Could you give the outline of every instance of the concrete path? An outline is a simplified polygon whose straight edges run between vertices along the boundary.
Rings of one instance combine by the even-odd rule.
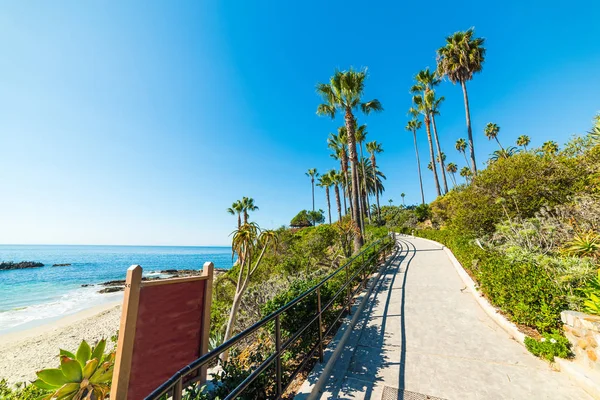
[[[479,306],[464,285],[444,251],[429,241],[402,236],[397,238],[401,249],[395,259],[381,276],[340,357],[337,361],[320,397],[324,399],[432,399],[591,399],[588,395],[565,375],[551,370],[548,364],[536,358],[492,321]]]

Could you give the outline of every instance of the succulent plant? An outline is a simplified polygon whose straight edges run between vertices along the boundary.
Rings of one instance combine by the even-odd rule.
[[[82,399],[99,400],[106,398],[110,392],[115,356],[114,352],[104,353],[106,345],[106,339],[101,339],[93,349],[84,339],[75,354],[65,350],[60,349],[60,367],[53,369],[44,369],[36,373],[38,378],[33,384],[42,389],[51,392],[42,398],[46,400],[78,400]]]

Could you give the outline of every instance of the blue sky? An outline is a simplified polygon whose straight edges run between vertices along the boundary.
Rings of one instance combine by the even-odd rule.
[[[383,199],[399,202],[403,191],[409,204],[419,200],[413,140],[405,130],[412,78],[421,68],[435,65],[435,51],[449,34],[475,26],[477,35],[485,37],[488,51],[484,71],[468,84],[478,160],[482,163],[496,147],[482,135],[484,124],[494,121],[501,126],[500,139],[504,145],[527,133],[535,146],[550,139],[563,143],[573,134],[586,131],[600,106],[599,5],[592,2],[499,2],[494,6],[465,0],[459,9],[447,1],[431,2],[428,10],[418,3],[306,2],[174,2],[42,2],[4,4],[0,19],[0,77],[0,184],[0,243],[226,245],[236,220],[224,211],[234,200],[251,195],[261,210],[253,215],[260,225],[271,229],[287,223],[298,210],[311,207],[310,183],[304,172],[313,166],[322,171],[337,167],[326,146],[326,139],[343,121],[316,116],[315,83],[327,80],[335,68],[369,67],[365,98],[379,98],[386,111],[359,119],[368,124],[369,140],[381,141],[385,150],[378,162],[387,179]],[[464,165],[463,157],[452,149],[457,138],[467,135],[461,89],[445,81],[438,91],[447,98],[437,124],[448,160]],[[435,190],[428,170],[424,169],[426,197],[432,201]],[[426,137],[422,131],[419,142],[423,165],[427,165]],[[324,192],[317,190],[317,207],[326,208]]]

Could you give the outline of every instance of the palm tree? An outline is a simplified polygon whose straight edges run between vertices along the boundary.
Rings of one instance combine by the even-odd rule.
[[[408,122],[405,128],[407,131],[411,131],[413,134],[414,143],[416,155],[418,169],[418,173],[420,185],[420,189],[422,198],[422,204],[424,204],[424,195],[422,179],[421,171],[420,166],[420,161],[417,143],[417,138],[416,133],[422,126],[421,120],[414,118]]]
[[[364,158],[363,157],[363,143],[366,139],[368,133],[366,130],[366,126],[365,124],[357,126],[355,134],[356,142],[358,143],[360,151],[360,159]],[[370,223],[371,221],[371,214],[369,208],[369,200],[367,195],[366,200],[366,210],[362,210],[367,213]],[[365,178],[366,176],[365,171],[363,169],[363,181],[361,182],[361,186],[365,187],[366,183]],[[364,224],[363,227],[364,230]]]
[[[319,175],[316,168],[311,168],[304,174],[309,177],[310,177],[311,181],[312,193],[312,210],[314,213],[315,209],[314,190],[314,184],[315,178],[319,176]]]
[[[457,32],[446,38],[446,45],[437,50],[437,68],[438,74],[442,77],[446,75],[453,84],[460,83],[463,91],[469,145],[470,149],[471,167],[473,174],[477,173],[469,105],[466,82],[472,79],[474,74],[481,71],[485,57],[484,38],[474,38],[474,29],[472,28],[464,32]]]
[[[467,142],[463,139],[461,138],[457,140],[455,146],[456,150],[463,154],[468,167],[469,164],[469,160],[467,159],[466,152]]]
[[[498,136],[500,129],[500,128],[497,124],[493,123],[488,123],[484,129],[484,132],[489,141],[490,140],[495,139],[499,145],[502,150],[505,150],[499,141]]]
[[[428,169],[432,171],[433,171],[433,166],[432,162],[429,162],[427,166]]]
[[[331,224],[331,213],[330,196],[329,189],[333,184],[331,180],[331,177],[329,173],[326,173],[326,174],[319,176],[317,185],[320,187],[324,188],[326,193],[326,198],[328,209],[329,224]]]
[[[334,186],[335,193],[336,197],[336,202],[338,213],[338,221],[342,220],[341,206],[339,186],[342,182],[342,178],[343,179],[341,174],[335,170],[330,170],[329,173],[331,181]]]
[[[233,203],[231,207],[227,209],[227,212],[232,215],[236,215],[237,213],[238,223],[238,230],[241,226],[241,215],[243,211],[243,207],[241,202],[242,201],[238,200]]]
[[[393,202],[393,201],[394,200],[390,199],[388,201],[390,205],[391,207]]]
[[[545,154],[549,155],[553,155],[557,153],[559,149],[559,148],[558,144],[554,141],[548,141],[542,144],[542,150]]]
[[[494,151],[490,157],[490,161],[492,162],[497,161],[500,159],[506,159],[511,157],[515,154],[519,152],[519,151],[516,147],[512,146],[508,147],[509,148]]]
[[[465,166],[460,171],[460,175],[465,178],[466,182],[469,183],[470,183],[470,179],[472,175],[472,172],[469,167]]]
[[[520,135],[522,136],[519,136],[516,142],[517,147],[518,146],[522,146],[527,152],[527,147],[530,143],[530,139],[529,136],[525,135]]]
[[[380,143],[375,142],[377,141],[373,141],[366,144],[367,150],[370,154],[371,163],[373,170],[373,174],[377,173],[376,159],[375,154],[378,154],[384,151]],[[376,199],[378,214],[378,219],[380,219],[380,211],[379,196],[379,192],[377,186],[377,182],[375,179],[375,189]]]
[[[599,145],[600,143],[600,113],[595,116],[593,121],[594,125],[590,131],[589,130],[588,134],[592,141],[595,145]]]
[[[451,174],[452,175],[450,175],[453,181],[453,185],[456,186],[456,182],[455,175],[458,169],[456,164],[451,162],[446,167],[447,172]]]
[[[406,193],[401,193],[401,196],[402,200],[404,206],[405,204],[405,200],[404,202],[405,194]]]
[[[425,92],[425,98],[421,95],[417,95],[413,96],[413,102],[415,106],[417,111],[423,115],[425,124],[428,141],[429,144],[430,156],[432,167],[431,169],[433,173],[434,177],[434,181],[436,188],[437,196],[441,196],[441,191],[438,177],[437,173],[437,169],[435,165],[435,157],[433,147],[432,137],[431,132],[431,107],[433,99],[433,91]]]
[[[365,102],[361,100],[364,90],[364,83],[367,75],[366,70],[356,71],[351,68],[347,71],[336,71],[328,83],[321,83],[317,85],[317,93],[321,95],[324,102],[317,107],[317,115],[327,115],[334,119],[337,111],[343,112],[347,131],[348,150],[351,166],[352,196],[352,218],[358,230],[354,238],[354,249],[357,253],[364,243],[361,229],[358,196],[359,189],[357,168],[358,164],[355,135],[355,118],[354,113],[359,107],[364,114],[382,111],[383,107],[377,99]]]
[[[440,154],[444,155],[443,154],[440,144],[435,120],[435,116],[440,114],[439,109],[440,104],[446,99],[442,96],[441,98],[435,99],[432,104],[431,115],[431,120],[433,128],[435,141],[438,154],[438,160],[442,173],[445,194],[448,190],[447,181],[445,171],[446,173],[444,162],[445,164],[445,157],[440,158]]]
[[[340,161],[340,171],[341,177],[340,185],[342,186],[342,190],[344,207],[344,216],[347,212],[346,195],[346,189],[349,188],[348,181],[348,164],[347,143],[347,139],[345,131],[345,127],[339,127],[337,136],[331,132],[328,141],[328,147],[333,150],[332,158]]]
[[[365,180],[365,187],[361,189],[360,195],[362,204],[365,208],[366,206],[365,198],[370,195],[378,197],[383,193],[384,189],[382,179],[386,179],[385,175],[377,169],[373,168],[371,160],[367,158],[363,158],[361,161],[361,167],[359,173],[360,181]],[[365,171],[365,175],[363,177],[363,170]]]
[[[259,208],[254,204],[254,200],[253,198],[243,197],[241,201],[242,212],[244,216],[244,224],[248,224],[248,213],[251,212],[259,210]]]

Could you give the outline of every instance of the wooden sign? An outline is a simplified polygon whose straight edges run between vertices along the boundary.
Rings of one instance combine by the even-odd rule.
[[[203,265],[202,276],[142,281],[142,268],[138,265],[131,266],[127,271],[127,275],[114,371],[110,398],[118,400],[141,400],[178,371],[208,351],[213,273],[214,265],[208,262]],[[197,380],[204,381],[207,375],[204,368]]]

